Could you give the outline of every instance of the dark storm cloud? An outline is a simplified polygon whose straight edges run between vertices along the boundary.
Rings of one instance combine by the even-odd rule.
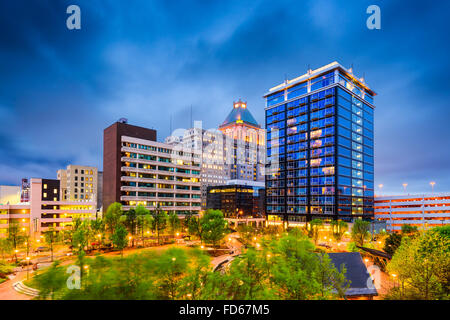
[[[172,129],[190,126],[191,104],[193,120],[202,120],[205,128],[217,127],[229,113],[232,102],[240,98],[247,101],[254,116],[260,123],[264,123],[264,103],[262,96],[268,88],[304,73],[308,66],[316,68],[335,60],[346,66],[353,65],[356,74],[365,77],[369,85],[377,92],[375,124],[376,152],[376,184],[384,183],[383,192],[401,192],[403,182],[407,182],[409,191],[425,191],[430,180],[436,180],[436,190],[448,190],[450,186],[450,149],[446,146],[450,138],[448,101],[450,92],[447,28],[448,2],[434,2],[430,5],[415,1],[159,1],[8,1],[0,4],[0,85],[0,152],[0,183],[17,184],[22,176],[55,176],[56,170],[69,163],[102,166],[102,133],[104,128],[121,117],[129,117],[130,123],[157,129],[160,140],[168,135],[172,117]],[[65,9],[70,4],[79,4],[82,12],[82,30],[70,31],[65,28]],[[370,31],[365,26],[367,5],[377,4],[381,7],[382,30]]]

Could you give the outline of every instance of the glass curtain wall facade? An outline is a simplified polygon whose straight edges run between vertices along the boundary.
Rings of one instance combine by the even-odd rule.
[[[266,212],[269,221],[305,222],[317,218],[351,220],[356,217],[367,219],[373,219],[374,175],[374,159],[373,92],[363,82],[359,82],[350,72],[337,63],[333,63],[302,76],[306,80],[298,81],[292,80],[292,85],[287,81],[265,96],[266,100],[267,154],[266,174]],[[316,71],[325,68],[324,72]]]

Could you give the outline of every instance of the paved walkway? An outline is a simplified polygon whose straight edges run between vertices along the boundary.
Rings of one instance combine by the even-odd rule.
[[[19,271],[21,272],[17,272],[13,279],[8,280],[0,284],[0,300],[30,300],[34,297],[17,292],[13,287],[13,283],[26,279],[27,273],[26,271]]]

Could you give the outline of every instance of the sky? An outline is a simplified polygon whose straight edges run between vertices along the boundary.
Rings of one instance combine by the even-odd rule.
[[[231,110],[233,101],[240,99],[247,101],[249,110],[260,124],[264,125],[264,94],[271,87],[305,73],[309,66],[314,69],[335,61],[352,68],[357,76],[364,76],[368,85],[378,94],[375,99],[375,185],[383,184],[382,195],[403,193],[403,183],[408,183],[407,192],[431,192],[430,181],[436,181],[434,192],[450,192],[450,98],[450,51],[448,19],[450,12],[450,1],[435,1],[432,5],[422,1],[369,0],[342,1],[316,0],[291,1],[239,0],[208,1],[92,0],[84,1],[16,0],[0,2],[0,184],[19,185],[22,177],[56,178],[56,171],[70,164],[91,165],[102,168],[103,129],[125,116],[131,124],[157,129],[159,141],[170,135],[170,117],[173,129],[190,127],[191,105],[193,120],[202,120],[204,129],[214,128],[221,124]],[[72,3],[81,8],[81,30],[70,30],[66,28],[67,8]],[[370,30],[366,27],[367,7],[374,4],[381,8],[381,30]]]

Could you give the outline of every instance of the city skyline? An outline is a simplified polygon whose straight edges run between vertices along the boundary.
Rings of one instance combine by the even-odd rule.
[[[190,112],[192,104],[193,120],[202,120],[204,128],[217,128],[225,118],[233,101],[245,100],[258,123],[264,124],[264,93],[272,84],[304,74],[308,67],[314,69],[336,60],[346,67],[352,66],[357,77],[367,76],[367,84],[376,89],[375,152],[375,193],[380,193],[379,184],[383,184],[382,194],[405,194],[403,183],[408,183],[405,193],[431,192],[430,182],[435,180],[434,192],[448,191],[450,187],[450,150],[444,147],[450,136],[446,123],[450,112],[446,107],[449,83],[445,80],[448,63],[449,43],[437,40],[445,38],[444,3],[429,8],[412,1],[407,7],[397,2],[380,5],[382,14],[382,30],[370,31],[365,26],[367,1],[337,4],[325,0],[296,4],[281,2],[268,6],[266,1],[216,3],[212,4],[192,3],[188,5],[152,2],[127,5],[119,2],[101,7],[85,1],[77,1],[82,11],[82,30],[70,31],[65,28],[65,9],[70,2],[58,4],[46,2],[28,4],[24,12],[18,3],[4,3],[0,14],[1,40],[6,45],[0,56],[11,63],[1,66],[0,114],[5,123],[0,129],[0,151],[4,156],[0,161],[0,184],[19,185],[22,177],[56,177],[56,171],[70,163],[95,166],[102,170],[102,130],[121,117],[128,118],[131,124],[157,129],[160,141],[170,134],[170,116],[173,120],[173,128],[190,128]],[[23,22],[18,26],[11,21],[15,15],[20,15]],[[283,19],[283,26],[273,22],[278,19]]]

